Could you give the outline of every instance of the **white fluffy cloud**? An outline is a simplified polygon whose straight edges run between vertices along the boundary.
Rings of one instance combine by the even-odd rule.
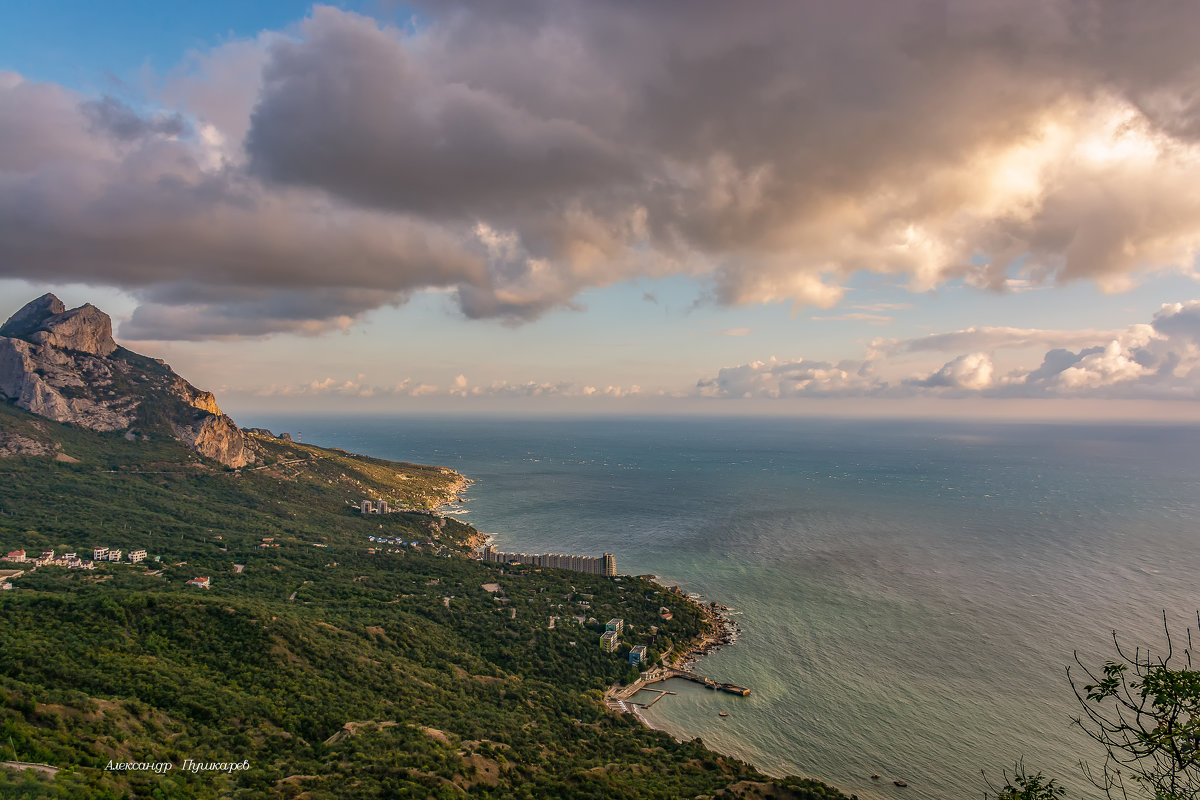
[[[985,353],[972,353],[956,357],[927,378],[917,382],[916,385],[931,388],[947,388],[979,391],[990,388],[993,384],[993,376],[995,369],[991,357]]]
[[[700,396],[749,399],[755,397],[778,398],[819,395],[874,395],[886,390],[886,385],[871,376],[867,365],[861,362],[843,362],[835,365],[827,362],[803,360],[787,361],[772,357],[766,361],[758,361],[735,367],[721,369],[715,377],[699,381],[696,388]]]
[[[875,341],[863,362],[833,363],[772,359],[719,370],[716,377],[699,380],[695,392],[702,396],[735,398],[817,396],[900,396],[928,393],[957,397],[1105,397],[1155,399],[1200,399],[1200,300],[1164,305],[1148,324],[1138,324],[1115,334],[1090,331],[1043,331],[1027,329],[971,329],[907,340]],[[959,346],[1023,350],[1039,343],[1083,342],[1077,349],[1056,346],[1046,352],[1040,365],[999,375],[992,352],[974,351],[958,355],[927,375],[889,380],[878,377],[890,369],[889,358],[921,350],[942,351]]]

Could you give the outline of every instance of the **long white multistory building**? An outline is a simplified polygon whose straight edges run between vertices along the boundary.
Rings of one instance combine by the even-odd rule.
[[[616,576],[615,555],[606,552],[599,557],[553,553],[543,554],[511,553],[499,552],[492,544],[481,548],[480,554],[483,561],[495,563],[526,564],[542,567],[570,570],[584,573],[608,576]]]

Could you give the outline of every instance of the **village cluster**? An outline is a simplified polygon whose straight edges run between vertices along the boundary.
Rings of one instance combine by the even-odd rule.
[[[147,552],[143,549],[133,550],[126,554],[120,549],[104,547],[95,547],[91,559],[81,558],[77,552],[69,552],[58,554],[53,550],[42,551],[39,555],[28,554],[24,549],[11,551],[1,560],[23,566],[19,569],[0,570],[0,590],[9,590],[13,588],[11,581],[39,567],[46,566],[56,566],[72,569],[94,570],[96,562],[121,562],[123,555],[131,563],[137,563],[147,559]]]
[[[91,559],[82,558],[75,552],[69,552],[57,555],[54,550],[43,551],[39,556],[30,556],[24,549],[11,551],[4,557],[4,561],[27,564],[31,567],[48,566],[59,566],[76,569],[94,569],[96,562],[121,562],[124,554],[130,563],[137,563],[147,559],[147,552],[143,549],[130,550],[126,555],[121,549],[104,547],[94,547]]]

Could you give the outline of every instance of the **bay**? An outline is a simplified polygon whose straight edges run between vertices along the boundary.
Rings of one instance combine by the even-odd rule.
[[[290,417],[261,415],[249,424],[298,433],[306,441],[386,458],[451,466],[474,480],[462,519],[493,535],[502,551],[615,554],[620,573],[649,574],[729,606],[741,632],[737,642],[699,661],[699,672],[752,687],[750,698],[717,695],[687,684],[645,713],[650,722],[683,740],[698,737],[773,774],[806,773],[866,798],[896,797],[892,779],[908,781],[908,798],[981,797],[984,769],[994,780],[1017,759],[1057,777],[1077,798],[1095,795],[1080,775],[1079,758],[1100,762],[1104,754],[1070,723],[1079,710],[1064,672],[1076,649],[1087,665],[1112,657],[1112,631],[1130,643],[1161,645],[1163,610],[1178,633],[1195,622],[1200,596],[1195,577],[1200,558],[1200,428],[1183,426],[714,418],[634,418]]]

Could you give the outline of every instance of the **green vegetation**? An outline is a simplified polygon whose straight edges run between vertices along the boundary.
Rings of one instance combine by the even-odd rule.
[[[1103,748],[1104,760],[1098,768],[1081,761],[1084,776],[1108,798],[1160,800],[1200,800],[1200,671],[1194,670],[1191,656],[1192,630],[1187,631],[1185,648],[1174,642],[1164,614],[1165,647],[1156,653],[1149,648],[1138,647],[1130,651],[1113,631],[1113,642],[1118,658],[1107,662],[1099,669],[1088,668],[1076,654],[1076,665],[1087,680],[1079,682],[1068,667],[1068,678],[1083,714],[1074,723]],[[1015,778],[996,792],[996,800],[1055,800],[1066,795],[1065,790],[1039,773],[1030,777],[1019,764]]]
[[[1004,785],[999,788],[989,785],[996,800],[1061,800],[1067,792],[1053,779],[1046,778],[1042,773],[1028,774],[1022,763],[1018,762],[1011,777],[1004,775]],[[991,796],[985,792],[985,800]]]
[[[0,748],[8,759],[59,766],[57,776],[0,769],[0,797],[137,798],[650,797],[840,798],[840,792],[798,777],[773,782],[742,762],[711,752],[698,740],[684,743],[605,710],[601,693],[628,674],[628,644],[645,642],[657,625],[656,653],[700,635],[706,622],[698,607],[672,597],[673,621],[658,618],[665,590],[647,580],[484,564],[462,556],[478,538],[470,526],[418,512],[362,517],[356,507],[364,497],[383,497],[396,504],[430,507],[462,490],[462,478],[448,469],[387,462],[251,434],[265,467],[229,471],[161,435],[130,439],[57,425],[0,405],[0,434],[57,442],[74,463],[43,456],[0,459],[0,548],[89,552],[94,545],[148,550],[152,560],[137,564],[98,564],[94,571],[42,567],[16,580],[16,590],[0,592]],[[610,616],[625,619],[624,647],[615,655],[600,652],[598,638]],[[246,770],[188,772],[184,760],[249,763]],[[105,770],[109,762],[172,763],[170,772]],[[368,535],[421,543],[368,552]],[[211,577],[210,591],[185,585],[195,576]]]

